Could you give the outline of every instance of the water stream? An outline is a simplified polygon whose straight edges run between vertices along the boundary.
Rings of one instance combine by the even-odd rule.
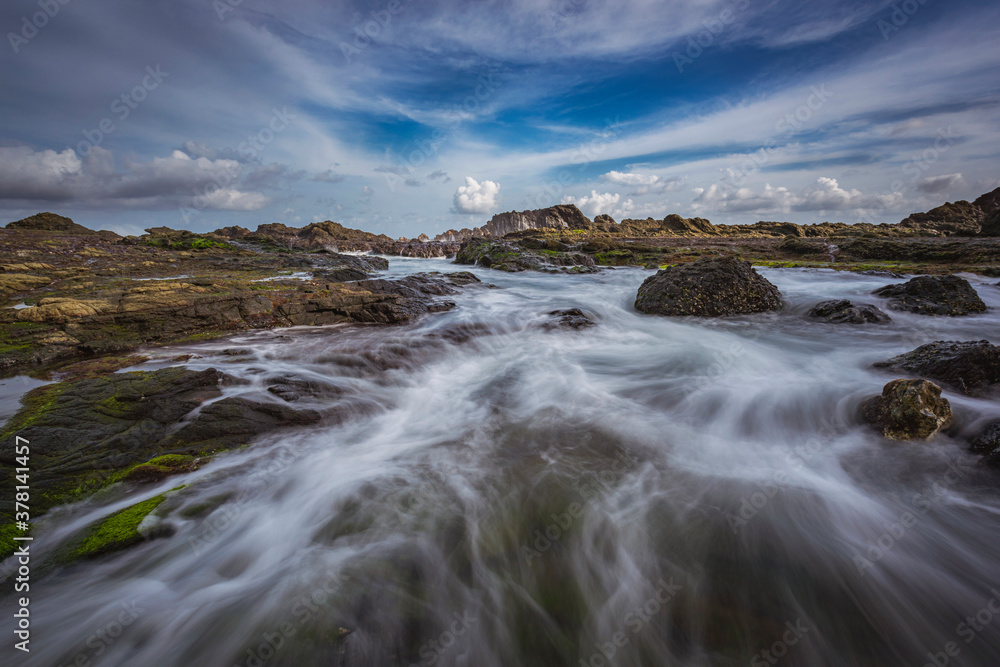
[[[227,389],[270,401],[263,379],[289,375],[330,385],[331,395],[297,401],[300,407],[337,407],[336,415],[315,426],[280,432],[109,506],[91,502],[53,513],[38,532],[38,553],[110,511],[187,483],[167,521],[175,533],[112,556],[53,571],[32,582],[33,651],[23,665],[149,665],[371,665],[565,666],[587,665],[925,665],[935,653],[958,665],[1000,665],[1000,619],[986,606],[1000,588],[1000,475],[980,468],[962,438],[1000,411],[998,402],[946,393],[964,430],[926,443],[889,443],[856,420],[857,404],[895,377],[870,369],[870,364],[934,340],[992,340],[1000,322],[1000,288],[969,275],[991,311],[966,318],[931,318],[900,313],[886,326],[831,325],[805,319],[807,308],[825,298],[872,301],[866,293],[895,279],[819,270],[761,270],[781,290],[789,306],[779,313],[711,320],[643,316],[630,306],[647,271],[621,269],[581,277],[475,271],[500,289],[470,288],[454,298],[458,308],[395,329],[341,326],[246,333],[223,341],[158,350],[144,368],[170,365],[167,359],[190,352],[189,368],[216,368],[250,381]],[[580,330],[546,329],[547,312],[572,306],[591,314],[598,326]],[[391,273],[456,269],[444,261],[391,258]],[[233,346],[251,351],[245,356],[218,356]]]

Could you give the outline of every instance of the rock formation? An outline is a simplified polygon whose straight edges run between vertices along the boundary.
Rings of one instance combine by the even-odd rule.
[[[643,313],[673,316],[681,315],[714,316],[755,313],[777,310],[783,306],[778,288],[758,274],[748,262],[732,257],[724,257],[697,260],[691,263],[672,266],[662,270],[645,280],[639,288],[634,306]]]

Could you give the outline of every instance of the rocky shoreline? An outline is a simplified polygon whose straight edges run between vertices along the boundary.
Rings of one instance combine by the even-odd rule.
[[[636,238],[570,234],[566,230],[522,229],[504,239],[470,238],[461,243],[397,242],[329,223],[317,223],[300,231],[273,224],[254,233],[234,227],[202,235],[156,227],[140,238],[89,230],[59,216],[41,214],[0,229],[0,251],[8,259],[0,268],[0,291],[7,304],[0,319],[0,374],[31,373],[62,380],[28,392],[19,411],[0,432],[2,556],[13,550],[12,496],[13,434],[32,441],[35,515],[98,492],[134,488],[197,469],[219,452],[246,445],[260,435],[279,429],[342,419],[341,403],[351,401],[336,388],[292,377],[266,378],[264,387],[276,400],[268,403],[224,394],[223,387],[239,381],[216,369],[197,371],[178,366],[156,370],[115,373],[143,361],[136,348],[209,339],[245,330],[332,324],[393,325],[456,307],[448,297],[483,284],[471,272],[425,273],[394,279],[379,277],[389,263],[377,254],[353,255],[343,251],[438,257],[453,254],[455,263],[509,272],[532,271],[557,274],[595,273],[603,266],[639,266],[658,269],[637,290],[634,309],[653,317],[716,317],[782,311],[782,293],[752,266],[819,266],[865,271],[928,273],[872,292],[872,304],[830,300],[815,304],[807,317],[817,325],[868,326],[890,323],[893,310],[928,317],[967,317],[987,310],[974,288],[954,270],[1000,275],[1000,239],[858,236],[836,240],[798,235],[720,239],[699,221],[691,224],[707,237]],[[898,377],[857,406],[857,418],[890,441],[929,440],[940,432],[960,433],[965,426],[942,395],[942,387],[973,396],[990,396],[1000,380],[1000,349],[984,341],[936,341],[874,366]],[[59,555],[60,562],[107,553],[159,535],[152,518],[172,507],[167,497],[134,505],[89,529]],[[986,464],[1000,465],[1000,424],[992,421],[966,440]],[[597,323],[578,307],[550,312],[542,328],[584,330]],[[296,404],[302,397],[324,397],[328,406],[321,410]],[[791,262],[780,258],[824,257],[834,251],[835,259]],[[466,339],[478,334],[472,329],[459,333]]]

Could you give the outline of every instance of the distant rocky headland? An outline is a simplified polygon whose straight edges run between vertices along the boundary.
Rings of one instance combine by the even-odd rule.
[[[377,275],[389,266],[386,257],[453,258],[455,263],[513,272],[590,273],[614,266],[636,266],[651,269],[729,255],[757,266],[816,267],[901,274],[939,274],[968,271],[1000,276],[1000,188],[973,201],[948,203],[895,224],[872,224],[759,222],[746,225],[716,225],[705,219],[668,215],[662,219],[615,221],[603,214],[591,220],[572,204],[496,215],[480,229],[445,232],[435,238],[395,239],[326,221],[297,228],[278,223],[260,225],[253,231],[239,226],[202,233],[156,226],[139,237],[91,230],[66,217],[47,212],[9,223],[0,233],[0,298],[6,307],[0,310],[0,374],[12,374],[26,367],[50,367],[89,358],[123,355],[140,346],[222,335],[244,329],[335,323],[389,324],[407,321],[420,314],[450,307],[445,296],[479,281],[468,272],[388,280]]]

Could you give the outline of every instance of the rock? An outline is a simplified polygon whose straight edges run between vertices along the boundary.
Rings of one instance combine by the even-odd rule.
[[[949,402],[941,396],[941,387],[929,381],[920,379],[898,379],[885,384],[881,395],[871,397],[861,404],[861,413],[866,421],[888,439],[899,440],[929,439],[951,422],[952,412]]]
[[[10,293],[26,292],[36,288],[50,284],[51,280],[48,277],[29,274],[11,273],[4,273],[0,275],[0,296],[5,296]]]
[[[969,282],[958,276],[949,275],[945,276],[918,276],[905,283],[885,286],[871,293],[889,300],[888,307],[893,310],[907,311],[919,314],[930,315],[962,316],[986,311],[986,306]]]
[[[645,280],[639,288],[635,302],[635,308],[644,313],[673,316],[681,315],[714,316],[755,313],[777,310],[782,307],[781,295],[776,287],[756,272],[748,262],[731,257],[703,259],[663,269]]]
[[[38,231],[69,232],[79,234],[96,234],[92,230],[74,222],[69,218],[49,212],[43,212],[5,225],[7,229]]]
[[[1000,466],[1000,419],[989,422],[970,442],[970,449],[974,452],[983,455],[983,462],[995,466]]]
[[[972,203],[976,206],[987,216],[1000,210],[1000,186],[990,192],[982,195]]]
[[[517,244],[506,241],[497,241],[479,238],[476,238],[463,242],[454,260],[456,264],[467,264],[483,266],[488,268],[510,272],[518,272],[528,270],[556,272],[593,272],[597,270],[594,266],[593,259],[581,253],[552,252],[543,256],[534,254]],[[560,269],[556,267],[572,267],[567,269]]]
[[[26,393],[20,410],[5,426],[0,434],[0,520],[9,519],[13,504],[14,434],[30,440],[34,515],[106,485],[124,471],[145,463],[164,468],[162,455],[203,455],[218,450],[243,445],[251,438],[283,426],[316,423],[321,415],[314,411],[297,411],[280,404],[254,402],[238,396],[222,398],[220,386],[228,377],[214,369],[199,371],[175,367],[151,371],[115,373],[101,377],[71,380],[44,386]]]
[[[596,322],[592,319],[579,308],[573,308],[569,309],[556,310],[546,313],[551,319],[543,323],[542,327],[548,330],[564,328],[578,329],[595,326]]]
[[[900,222],[900,226],[922,231],[938,232],[944,235],[963,236],[973,236],[979,233],[984,216],[983,210],[977,205],[964,200],[949,202],[923,213],[915,213]]]
[[[980,236],[989,237],[996,237],[1000,236],[1000,210],[996,210],[988,214],[985,218],[980,231]]]
[[[574,204],[553,206],[545,209],[527,210],[521,212],[513,211],[494,215],[483,229],[484,235],[500,238],[510,233],[535,229],[553,229],[560,230],[583,229],[591,222]]]
[[[319,280],[331,282],[345,282],[368,279],[369,273],[357,268],[342,268],[329,271],[318,272],[313,275]]]
[[[116,310],[112,304],[99,300],[79,300],[68,298],[44,298],[39,301],[37,306],[20,309],[16,314],[17,320],[31,322],[44,322],[58,324],[67,322],[76,319]]]
[[[890,322],[889,316],[875,306],[868,304],[854,304],[848,300],[832,300],[819,303],[811,309],[808,315],[814,318],[822,319],[828,322],[837,323],[866,324],[866,323],[883,324]]]
[[[981,396],[994,384],[1000,381],[1000,348],[991,344],[986,340],[965,342],[939,341],[921,346],[909,352],[875,364],[875,367],[907,372],[938,382],[970,396]]]

